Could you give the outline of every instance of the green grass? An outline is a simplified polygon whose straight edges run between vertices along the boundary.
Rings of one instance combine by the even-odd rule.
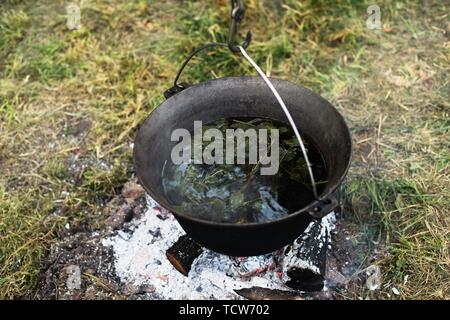
[[[25,31],[29,25],[29,18],[26,13],[21,10],[2,10],[2,13],[0,17],[0,31],[2,36],[0,38],[0,51],[2,54],[2,58],[21,40],[25,37]]]
[[[177,1],[134,0],[130,1],[95,0],[82,2],[80,30],[68,31],[65,22],[65,1],[7,0],[0,5],[0,162],[2,169],[0,180],[0,298],[33,297],[42,259],[67,222],[79,229],[90,230],[102,227],[104,204],[120,191],[121,186],[132,174],[131,145],[138,125],[163,99],[162,92],[169,87],[184,56],[196,46],[209,41],[225,41],[229,25],[229,3],[217,0],[187,2],[181,7]],[[307,86],[330,100],[346,118],[354,137],[353,164],[344,188],[345,218],[364,234],[368,242],[378,241],[387,251],[375,260],[364,262],[381,265],[383,274],[383,288],[373,294],[363,287],[345,293],[345,297],[414,298],[450,298],[449,216],[450,198],[449,163],[449,66],[448,9],[442,1],[380,1],[384,30],[372,31],[365,28],[367,1],[338,0],[334,1],[264,1],[248,0],[246,17],[240,31],[252,30],[254,39],[247,52],[272,76],[287,79]],[[217,77],[255,73],[243,59],[222,48],[199,55],[187,68],[182,80],[196,82]],[[400,296],[394,296],[391,290],[393,286],[400,290]]]

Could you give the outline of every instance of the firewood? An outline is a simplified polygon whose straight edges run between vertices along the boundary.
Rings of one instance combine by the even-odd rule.
[[[312,292],[322,290],[324,285],[327,249],[329,244],[330,234],[332,225],[326,217],[322,220],[313,220],[304,233],[291,244],[284,248],[284,256],[282,259],[282,270],[284,282],[287,286],[295,290]],[[186,235],[182,235],[166,252],[166,256],[176,270],[187,276],[195,259],[203,252],[203,248],[196,242]],[[242,296],[262,293],[260,289],[247,291],[236,292]],[[275,297],[274,291],[269,293]]]
[[[252,300],[304,300],[304,298],[294,291],[288,291],[275,289],[271,289],[260,287],[253,287],[249,288],[238,289],[234,290],[237,294],[247,299]]]
[[[313,220],[303,235],[298,238],[290,245],[285,248],[285,255],[283,261],[283,272],[286,285],[294,289],[302,291],[317,291],[322,290],[324,283],[327,250],[330,236],[330,225],[324,221],[318,220]]]
[[[196,242],[191,238],[186,235],[182,235],[166,252],[166,255],[171,264],[181,273],[186,276],[187,276],[195,259],[203,252],[203,248]]]

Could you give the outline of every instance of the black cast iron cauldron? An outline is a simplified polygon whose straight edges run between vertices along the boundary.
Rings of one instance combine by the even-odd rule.
[[[173,129],[184,128],[192,132],[195,119],[207,123],[221,118],[242,117],[258,117],[287,122],[285,114],[261,77],[229,77],[200,83],[189,87],[169,98],[153,111],[139,129],[134,146],[134,159],[137,176],[145,189],[153,199],[172,212],[186,233],[205,247],[224,254],[235,256],[259,255],[275,251],[292,242],[304,231],[312,219],[319,219],[332,211],[337,205],[335,193],[347,173],[351,156],[351,138],[349,130],[343,118],[331,104],[310,90],[283,80],[270,79],[283,99],[300,131],[311,138],[323,156],[328,170],[328,181],[319,198],[303,208],[281,219],[264,223],[255,223],[237,224],[210,222],[185,215],[171,207],[166,198],[163,190],[161,173],[165,160],[170,161],[171,150],[177,143],[170,140]]]

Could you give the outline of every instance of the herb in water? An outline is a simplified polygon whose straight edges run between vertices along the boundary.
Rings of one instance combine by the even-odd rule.
[[[168,160],[163,171],[162,176],[164,191],[168,201],[177,212],[209,221],[233,223],[265,222],[278,219],[298,210],[312,202],[314,198],[309,178],[307,166],[293,131],[287,124],[272,120],[257,118],[235,118],[231,119],[221,119],[203,126],[203,131],[212,128],[218,129],[225,135],[225,129],[279,129],[279,169],[276,175],[260,175],[260,163],[248,164],[248,154],[246,154],[246,164],[205,164],[183,163],[177,166]],[[325,164],[322,155],[307,136],[302,136],[306,144],[308,155],[313,166],[313,171],[318,183],[319,193],[323,188],[327,174]],[[249,147],[247,140],[245,149],[248,153]]]

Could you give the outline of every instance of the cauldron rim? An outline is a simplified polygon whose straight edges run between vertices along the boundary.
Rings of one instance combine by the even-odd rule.
[[[248,222],[239,224],[227,222],[219,222],[202,219],[178,212],[173,208],[165,203],[158,194],[152,191],[150,187],[145,184],[138,173],[136,162],[136,147],[133,148],[133,161],[138,180],[148,194],[161,206],[175,215],[187,220],[197,223],[213,226],[222,226],[230,228],[240,228],[266,226],[282,223],[292,220],[302,214],[306,214],[314,208],[320,206],[322,201],[335,197],[336,189],[341,185],[347,174],[351,164],[353,152],[352,136],[343,116],[336,110],[334,106],[321,96],[310,89],[287,80],[274,77],[269,77],[269,79],[279,82],[283,82],[301,88],[314,96],[327,102],[332,108],[337,116],[344,126],[348,134],[349,148],[350,155],[347,164],[338,180],[329,188],[328,192],[322,194],[316,199],[304,207],[281,218],[264,222]],[[228,76],[204,81],[191,85],[175,95],[181,96],[196,88],[220,81],[228,81],[239,80],[262,79],[257,76]],[[166,102],[174,97],[170,97],[164,101],[152,110],[141,124],[142,125],[150,118],[152,114],[163,107]],[[134,141],[134,147],[139,136],[140,125]],[[326,213],[328,214],[333,210]]]

